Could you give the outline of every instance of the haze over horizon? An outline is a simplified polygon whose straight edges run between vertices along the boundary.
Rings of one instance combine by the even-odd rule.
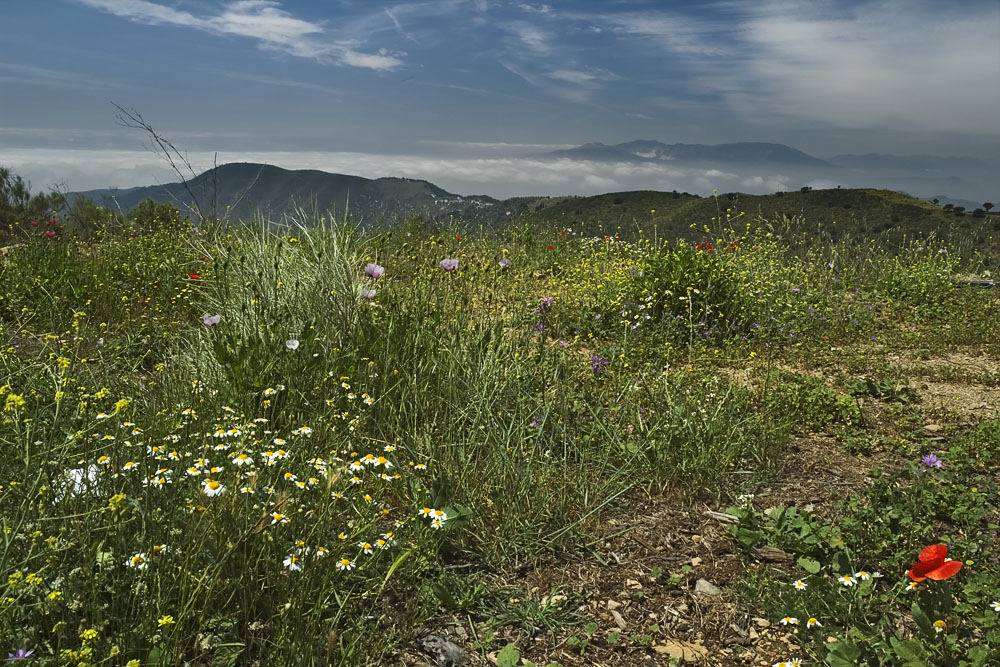
[[[849,153],[925,154],[977,158],[997,166],[1000,150],[1000,1],[981,0],[944,4],[926,0],[657,2],[650,0],[535,2],[488,0],[430,0],[415,2],[276,0],[56,0],[46,3],[5,3],[0,10],[0,164],[29,179],[35,189],[58,185],[69,190],[146,185],[176,180],[165,163],[147,149],[143,133],[117,125],[113,102],[136,111],[187,155],[198,171],[222,162],[249,161],[359,175],[421,178],[461,194],[589,194],[624,189],[773,190],[797,187],[796,174],[544,160],[538,154],[591,142],[616,143],[645,138],[670,143],[774,142],[786,144],[820,158]]]

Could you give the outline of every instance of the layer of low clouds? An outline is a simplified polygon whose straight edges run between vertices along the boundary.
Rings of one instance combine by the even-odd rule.
[[[803,180],[801,175],[776,171],[761,173],[742,173],[730,170],[675,166],[652,163],[614,163],[523,157],[426,157],[411,155],[387,155],[346,152],[274,152],[227,153],[194,152],[186,156],[197,173],[210,168],[214,161],[268,163],[288,169],[311,169],[376,178],[390,176],[427,180],[456,194],[484,194],[500,198],[523,195],[590,195],[608,192],[645,189],[687,191],[705,195],[713,192],[739,191],[762,194],[814,184],[813,180]],[[91,150],[16,149],[5,151],[0,163],[31,181],[35,188],[58,186],[60,190],[77,191],[110,187],[122,188],[178,181],[177,177],[159,156],[149,151]]]

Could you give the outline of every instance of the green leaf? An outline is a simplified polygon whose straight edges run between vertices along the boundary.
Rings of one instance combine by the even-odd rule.
[[[904,667],[922,667],[928,663],[928,656],[922,644],[919,640],[902,640],[895,637],[891,637],[890,642],[895,653],[902,661],[900,664]]]
[[[833,562],[833,570],[838,573],[852,573],[853,571],[851,567],[849,559],[847,555],[844,551],[839,551],[834,555]]]
[[[497,653],[497,667],[516,667],[520,662],[520,654],[514,643],[509,643]]]
[[[928,634],[934,634],[934,628],[932,622],[916,601],[911,606],[911,615],[921,631]]]
[[[829,667],[854,667],[857,663],[861,655],[861,650],[856,645],[849,643],[839,641],[828,645],[828,651],[826,657],[826,661]]]
[[[798,564],[802,569],[811,574],[816,574],[820,572],[821,564],[816,560],[806,557],[800,557],[797,561]]]
[[[459,606],[455,599],[446,588],[437,582],[433,582],[431,585],[432,590],[443,606],[449,609],[457,609]]]

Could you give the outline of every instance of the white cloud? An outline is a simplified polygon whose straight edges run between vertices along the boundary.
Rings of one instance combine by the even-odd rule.
[[[519,40],[521,45],[536,55],[541,55],[548,54],[551,49],[551,43],[553,36],[551,33],[532,24],[522,21],[514,21],[504,25],[504,29],[513,35]]]
[[[814,3],[766,3],[744,22],[742,36],[746,43],[745,65],[731,77],[712,75],[716,86],[743,90],[730,98],[733,106],[751,104],[761,115],[777,113],[819,121],[840,127],[926,130],[1000,136],[996,110],[1000,105],[1000,49],[995,38],[1000,25],[1000,12],[994,4],[991,12],[978,2],[961,7],[936,3],[879,0],[858,6],[853,12],[819,13]],[[746,86],[738,86],[734,78],[743,76]]]
[[[334,40],[328,36],[323,25],[298,18],[280,8],[280,4],[273,0],[238,0],[229,2],[217,13],[197,16],[189,12],[178,10],[147,0],[76,0],[83,4],[121,17],[148,24],[191,28],[218,35],[244,37],[256,40],[261,49],[278,51],[298,57],[356,67],[378,70],[391,70],[402,66],[403,62],[397,57],[384,52],[375,54],[358,52],[350,40]]]
[[[957,4],[923,0],[863,0],[852,4],[799,0],[761,0],[755,3],[717,2],[709,6],[716,11],[694,17],[663,11],[579,14],[572,17],[584,23],[600,22],[625,40],[646,39],[671,56],[671,70],[687,83],[681,92],[660,97],[656,104],[686,113],[724,114],[756,127],[787,128],[789,121],[805,126],[885,131],[954,133],[991,138],[1000,137],[996,109],[1000,107],[1000,41],[1000,6],[995,1],[973,0]]]

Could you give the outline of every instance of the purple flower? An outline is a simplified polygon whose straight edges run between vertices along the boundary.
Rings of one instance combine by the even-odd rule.
[[[367,300],[371,300],[375,298],[376,294],[376,290],[372,289],[362,288],[360,290],[360,296]]]
[[[534,331],[538,333],[542,333],[543,332],[545,328],[543,323],[542,322],[538,322],[534,328]]]
[[[606,366],[611,362],[599,355],[592,355],[592,369],[595,375],[598,375],[603,369]]]
[[[541,424],[540,420],[536,417],[530,422],[529,426],[534,427],[539,427]]]
[[[541,301],[544,307],[545,306],[549,306],[553,304],[555,300],[551,297],[544,297]]]
[[[366,263],[365,274],[366,276],[375,279],[379,279],[383,275],[385,271],[385,267],[378,265],[374,263]]]
[[[929,467],[942,468],[942,461],[934,454],[923,455],[921,460],[923,464]]]
[[[210,327],[217,325],[221,320],[221,315],[202,315],[202,321],[205,326]]]
[[[511,266],[511,260],[507,258],[502,258],[498,263],[498,265],[502,268],[507,268]]]
[[[33,650],[18,649],[13,653],[8,653],[8,660],[23,659],[30,657],[33,654]]]
[[[457,269],[459,261],[458,259],[444,259],[439,262],[442,269],[449,272],[454,271]]]

